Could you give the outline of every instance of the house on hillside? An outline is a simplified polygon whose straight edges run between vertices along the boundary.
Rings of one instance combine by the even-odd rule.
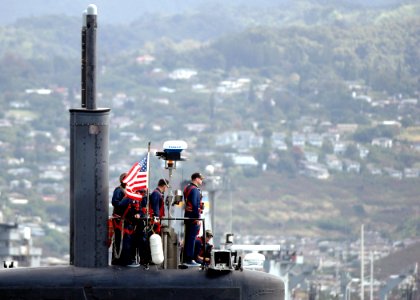
[[[64,175],[62,171],[58,170],[45,170],[39,175],[40,179],[56,181],[60,181],[64,179]]]
[[[303,164],[303,171],[302,171],[305,176],[311,177],[323,180],[329,179],[330,175],[327,169],[324,165],[318,163],[302,162]]]
[[[393,140],[389,138],[381,137],[379,138],[373,138],[371,142],[372,146],[376,146],[384,148],[392,148],[393,144]]]
[[[358,95],[354,93],[352,95],[353,99],[358,100],[364,101],[368,103],[371,103],[372,102],[372,98],[370,96],[366,95],[361,95],[363,94]]]
[[[418,178],[420,174],[420,170],[417,168],[405,168],[404,171],[404,177],[407,178]]]
[[[403,173],[400,171],[393,168],[391,168],[387,167],[389,168],[384,168],[384,171],[391,177],[395,179],[401,180],[403,177]]]
[[[306,160],[307,161],[313,163],[317,163],[319,157],[317,153],[309,151],[304,151],[304,156]]]
[[[237,142],[236,140],[234,144],[234,148],[238,149],[239,152],[246,152],[252,149],[253,148],[258,148],[262,147],[263,143],[263,137],[259,136],[257,136],[254,132],[250,131],[238,131],[237,134]]]
[[[243,153],[249,152],[252,148],[258,148],[262,147],[263,143],[263,137],[257,136],[254,132],[250,131],[234,131],[232,132],[225,132],[217,136],[215,142],[216,146],[232,146],[232,148],[237,149],[238,152]]]
[[[372,164],[368,164],[366,167],[368,172],[372,175],[382,175],[382,170],[378,167]]]
[[[258,166],[258,162],[253,155],[236,155],[232,157],[233,163],[238,166],[250,167],[254,167]]]
[[[215,136],[215,145],[220,147],[232,145],[237,139],[237,136],[235,132],[224,132]]]
[[[323,143],[323,139],[322,135],[321,135],[317,133],[311,133],[307,135],[307,140],[308,144],[309,144],[316,147],[322,147]]]
[[[286,133],[282,132],[274,132],[271,137],[271,142],[274,149],[285,151],[288,149],[287,145],[285,141],[286,137]]]
[[[20,193],[14,192],[15,193],[10,193],[7,195],[8,199],[8,200],[11,204],[20,205],[24,205],[28,204],[28,200],[26,196]]]
[[[341,134],[351,134],[355,132],[356,132],[357,128],[358,128],[358,124],[347,124],[343,123],[341,124],[337,124],[336,127],[338,133]]]
[[[369,149],[362,145],[358,144],[357,147],[357,148],[359,151],[359,157],[362,159],[366,158],[368,155],[370,151],[369,150]]]
[[[398,107],[399,110],[412,107],[416,107],[418,102],[418,99],[412,98],[408,98],[410,99],[402,99],[399,104]]]
[[[187,123],[183,125],[187,130],[187,131],[191,132],[200,133],[204,131],[208,128],[209,125],[204,123]]]
[[[337,171],[341,172],[343,169],[343,165],[342,161],[338,159],[335,155],[327,155],[326,158],[326,162],[325,160],[328,169],[333,171]]]
[[[136,58],[136,62],[141,65],[148,65],[155,61],[156,58],[153,56],[148,54],[144,54],[144,55],[139,56]]]
[[[360,173],[360,169],[361,167],[359,162],[346,159],[344,162],[346,172],[353,173]]]
[[[180,68],[172,71],[168,76],[170,79],[177,80],[188,80],[197,75],[198,73],[197,71],[193,69],[184,68]]]
[[[343,155],[345,152],[347,148],[347,147],[346,143],[342,142],[336,142],[334,143],[333,144],[333,150],[334,154],[339,155]]]
[[[246,91],[249,87],[249,83],[252,81],[248,78],[240,78],[238,79],[230,79],[221,81],[216,89],[217,93],[224,94],[235,94],[240,93]]]
[[[335,143],[340,141],[341,137],[341,135],[334,129],[329,129],[328,132],[322,134],[324,140],[330,141],[330,142],[334,144]]]
[[[296,132],[293,132],[292,135],[292,145],[295,147],[304,147],[306,143],[306,138],[304,134]]]

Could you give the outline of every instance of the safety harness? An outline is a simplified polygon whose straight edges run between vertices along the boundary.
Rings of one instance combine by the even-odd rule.
[[[115,232],[112,238],[113,250],[114,255],[117,259],[121,256],[123,242],[124,234],[130,235],[134,233],[136,226],[135,226],[131,229],[126,228],[125,225],[125,221],[126,221],[131,224],[131,222],[130,222],[125,218],[132,206],[132,203],[129,203],[122,216],[118,216],[120,215],[114,213],[112,216],[112,224],[114,231],[113,229],[114,233],[116,228],[117,229],[119,230],[121,235],[119,249],[118,247],[118,252],[115,246]],[[140,204],[138,200],[134,201],[133,206],[138,210],[140,206]]]
[[[189,201],[189,198],[188,198],[191,192],[194,188],[197,189],[198,189],[195,185],[191,184],[188,184],[184,189],[184,198],[186,202],[186,204],[185,211],[189,212],[193,212],[193,206],[191,201]],[[202,197],[200,196],[199,212],[201,213],[202,211],[201,206],[202,208]]]

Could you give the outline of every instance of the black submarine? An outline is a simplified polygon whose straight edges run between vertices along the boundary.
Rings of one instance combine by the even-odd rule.
[[[215,270],[200,268],[159,268],[153,265],[148,269],[110,266],[108,262],[108,213],[109,193],[108,174],[109,108],[96,108],[96,48],[97,10],[95,5],[89,5],[84,15],[81,36],[82,46],[81,71],[81,108],[70,109],[70,265],[49,267],[0,269],[0,299],[146,299],[150,300],[157,299],[173,300],[188,299],[239,299],[272,300],[284,299],[284,284],[278,277],[262,272],[247,270]]]

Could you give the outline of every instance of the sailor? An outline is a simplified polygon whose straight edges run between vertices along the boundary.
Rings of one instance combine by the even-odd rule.
[[[210,264],[211,253],[213,246],[214,245],[210,244],[210,240],[213,238],[213,234],[211,230],[206,230],[205,235],[205,244],[201,235],[197,236],[196,241],[195,239],[194,258],[195,262],[198,263],[208,265]]]
[[[109,221],[108,226],[109,226],[108,239],[108,247],[111,246],[113,240],[116,234],[121,235],[120,231],[116,228],[115,223],[116,219],[120,218],[120,216],[116,213],[115,208],[125,196],[125,190],[126,184],[122,182],[127,173],[121,173],[119,177],[119,180],[120,184],[114,189],[112,199],[112,204],[114,207],[112,217],[107,221]]]
[[[125,195],[125,189],[126,185],[127,184],[123,183],[123,180],[127,174],[126,173],[122,173],[119,177],[120,185],[115,188],[113,194],[112,200],[112,204],[114,207],[114,213],[115,211],[115,204],[119,203],[124,197]]]
[[[160,232],[160,225],[158,221],[161,218],[165,216],[164,203],[164,194],[168,188],[170,182],[166,179],[161,179],[158,181],[158,185],[156,188],[152,193],[150,196],[149,205],[149,214],[151,218],[154,222],[154,232],[159,234]]]
[[[148,237],[150,236],[149,231],[147,224],[148,224],[149,218],[147,218],[147,210],[146,208],[149,201],[150,195],[148,195],[148,189],[141,189],[139,192],[142,196],[140,211],[140,217],[137,221],[137,225],[135,229],[134,236],[134,244],[140,257],[140,265],[147,265],[151,260],[150,247],[148,241]]]
[[[112,245],[112,249],[114,250],[115,245],[120,243],[121,231],[121,226],[119,226],[120,220],[121,222],[121,217],[118,213],[118,210],[119,204],[124,197],[125,195],[125,189],[126,185],[123,181],[123,180],[127,174],[128,173],[121,173],[120,176],[119,181],[120,179],[120,185],[115,188],[112,197],[111,203],[114,208],[112,212],[112,226],[113,234]],[[114,264],[115,258],[114,251],[112,251],[112,259],[111,263]]]
[[[140,258],[140,264],[145,265],[151,263],[151,257],[149,240],[150,236],[154,233],[160,234],[160,218],[165,217],[164,202],[164,194],[168,188],[170,182],[166,179],[160,179],[156,188],[151,194],[148,199],[144,197],[141,204],[142,208],[142,216],[146,218],[147,210],[146,211],[148,201],[149,213],[149,221],[148,226],[142,228],[142,232],[139,232],[139,238],[140,244],[139,248]]]
[[[201,217],[202,208],[203,208],[201,191],[199,188],[203,183],[204,177],[199,173],[193,173],[191,176],[191,182],[185,187],[183,192],[185,201],[185,209],[184,218],[192,218],[196,219]],[[183,257],[182,262],[186,264],[197,265],[193,260],[194,256],[194,248],[196,236],[199,234],[200,224],[199,220],[188,220],[188,219],[184,221],[184,234]]]
[[[113,211],[113,216],[114,238],[112,248],[112,258],[111,265],[122,265],[126,266],[131,265],[136,265],[135,254],[136,249],[133,245],[133,235],[135,227],[135,219],[140,217],[140,203],[125,196],[125,184],[122,182],[127,173],[120,174],[120,186],[115,188],[112,199]]]

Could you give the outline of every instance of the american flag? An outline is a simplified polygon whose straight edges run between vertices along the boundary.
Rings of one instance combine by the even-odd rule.
[[[148,166],[148,154],[139,162],[135,163],[129,171],[128,171],[126,176],[123,181],[126,185],[126,193],[127,197],[138,201],[142,199],[142,196],[135,192],[142,189],[146,189],[148,186],[148,174],[147,170]]]

